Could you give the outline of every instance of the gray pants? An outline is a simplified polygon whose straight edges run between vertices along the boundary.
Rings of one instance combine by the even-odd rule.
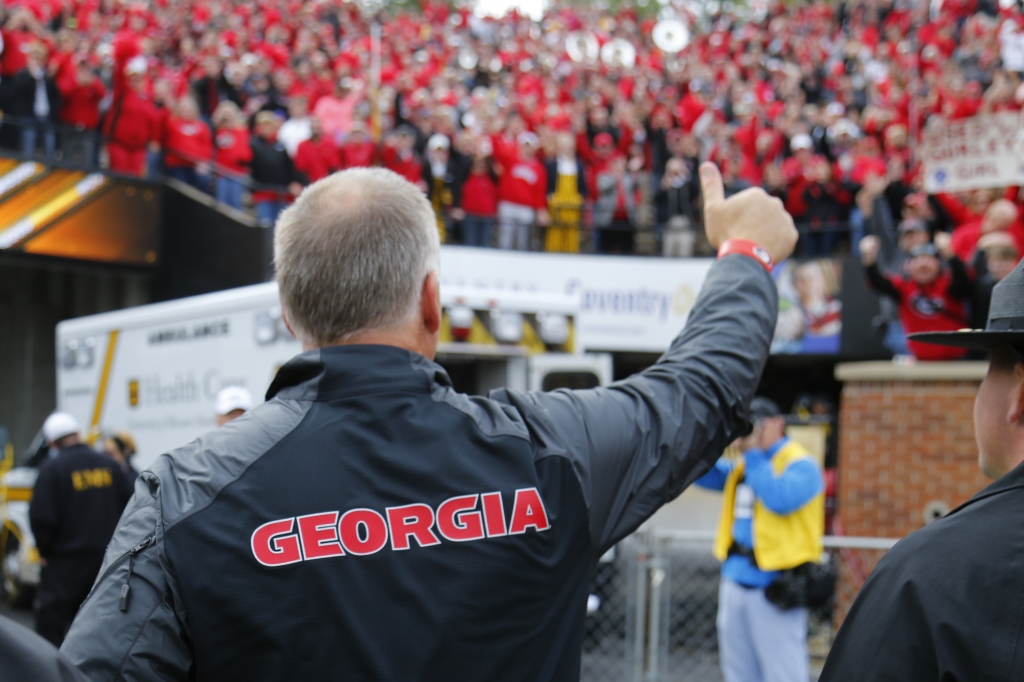
[[[717,623],[721,666],[725,682],[805,682],[809,679],[807,643],[807,609],[799,608],[783,611],[766,600],[764,589],[747,589],[734,582],[723,578],[720,587]]]
[[[499,248],[506,249],[528,250],[530,245],[530,238],[532,227],[535,221],[535,210],[528,206],[503,201],[498,203],[499,241]]]

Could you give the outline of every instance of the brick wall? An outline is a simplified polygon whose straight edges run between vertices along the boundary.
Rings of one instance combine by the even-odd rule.
[[[896,381],[857,381],[844,383],[841,405],[837,511],[846,535],[877,537],[902,537],[924,526],[926,505],[933,501],[944,503],[952,510],[990,482],[979,471],[973,425],[973,404],[979,381]]]
[[[985,363],[923,363],[905,368],[888,362],[839,365],[835,374],[843,383],[839,420],[839,452],[837,498],[837,517],[846,536],[901,538],[925,525],[925,510],[934,505],[953,509],[991,482],[978,469],[973,423],[973,402],[985,370]],[[884,551],[842,549],[834,613],[835,625],[841,624],[855,596]]]

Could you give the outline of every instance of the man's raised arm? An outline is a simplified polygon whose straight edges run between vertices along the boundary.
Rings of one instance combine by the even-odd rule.
[[[719,261],[712,266],[685,328],[657,363],[643,372],[609,387],[584,391],[522,394],[501,390],[491,396],[516,406],[530,427],[538,448],[538,458],[555,454],[572,458],[589,508],[592,543],[598,555],[634,529],[707,470],[732,440],[748,431],[747,408],[756,391],[768,354],[777,316],[777,290],[768,270],[771,260],[782,260],[792,252],[798,234],[779,200],[753,188],[726,200],[719,171],[710,163],[700,167],[705,206],[705,223],[709,242],[720,251]]]

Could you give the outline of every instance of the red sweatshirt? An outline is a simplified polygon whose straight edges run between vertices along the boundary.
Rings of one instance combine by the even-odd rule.
[[[529,206],[535,209],[545,209],[547,204],[547,176],[545,166],[535,159],[527,160],[517,159],[502,167],[499,178],[498,199],[502,201]]]
[[[99,78],[94,78],[90,85],[79,85],[73,73],[69,77],[59,80],[57,84],[61,94],[61,108],[59,114],[59,120],[66,124],[92,130],[98,126],[100,119],[99,105],[106,93],[106,89]]]
[[[489,172],[485,171],[481,173],[471,173],[467,178],[462,187],[461,196],[462,209],[468,214],[473,216],[492,217],[497,216],[498,186]]]
[[[227,169],[240,173],[247,173],[247,167],[252,158],[252,151],[250,145],[250,135],[247,129],[243,128],[236,129],[224,129],[217,131],[215,140],[216,144],[215,162]]]
[[[192,121],[183,120],[171,115],[167,121],[165,132],[165,165],[169,167],[190,167],[195,165],[195,159],[209,160],[213,158],[213,146],[212,137],[209,127],[203,122],[198,120]]]
[[[341,165],[340,155],[337,146],[328,138],[321,136],[319,140],[308,139],[299,144],[294,159],[295,168],[306,175],[310,184],[317,181],[340,169]]]
[[[156,108],[134,90],[126,89],[119,98],[116,94],[112,104],[105,117],[103,130],[104,136],[116,143],[130,149],[144,148],[154,138],[153,133],[155,120],[157,115]]]

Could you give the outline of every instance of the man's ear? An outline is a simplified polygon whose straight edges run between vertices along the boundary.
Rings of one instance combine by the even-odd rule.
[[[1024,362],[1017,362],[1014,366],[1014,384],[1012,390],[1009,412],[1007,416],[1008,420],[1012,423],[1024,425]]]
[[[440,296],[439,279],[436,271],[432,271],[425,278],[421,292],[420,301],[420,315],[423,326],[427,333],[434,335],[438,333],[441,325],[442,311]]]

